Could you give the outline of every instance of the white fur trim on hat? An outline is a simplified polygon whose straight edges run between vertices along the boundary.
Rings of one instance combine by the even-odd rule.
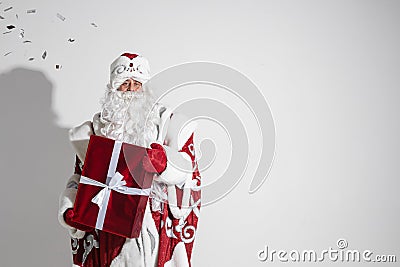
[[[149,64],[147,59],[143,57],[136,54],[125,53],[120,56],[111,64],[110,71],[110,82],[109,86],[111,90],[115,90],[126,80],[130,78],[140,82],[143,84],[147,82],[150,78],[150,69]]]

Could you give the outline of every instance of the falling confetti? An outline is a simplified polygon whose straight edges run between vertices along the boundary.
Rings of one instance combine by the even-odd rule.
[[[92,21],[91,25],[95,27],[99,27],[94,23]]]
[[[27,41],[23,41],[23,43],[33,43],[29,40],[25,40]]]
[[[20,29],[20,33],[19,36],[20,38],[24,38],[24,29]]]
[[[60,14],[58,13],[57,12],[57,16],[60,20],[65,21],[66,18]]]
[[[35,59],[32,57],[27,60],[32,61]]]
[[[11,30],[15,28],[15,26],[13,25],[9,25],[5,27],[9,30]]]
[[[4,12],[6,12],[12,9],[14,7],[11,7],[4,9]]]
[[[73,41],[74,43],[75,39],[69,38],[68,41],[72,43]]]
[[[5,54],[3,55],[6,56],[12,53],[13,52],[9,52]]]
[[[58,71],[59,70],[63,67],[61,65],[57,64],[56,63],[55,67]]]
[[[42,55],[42,59],[44,60],[47,56],[47,51],[44,51]]]
[[[36,9],[29,9],[31,10],[27,10],[27,14],[31,14],[36,13]]]

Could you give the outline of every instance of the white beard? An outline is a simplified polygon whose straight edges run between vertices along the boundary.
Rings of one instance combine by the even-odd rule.
[[[106,94],[102,102],[102,111],[100,117],[101,122],[105,124],[100,130],[102,134],[108,138],[140,146],[147,147],[152,143],[156,141],[157,135],[157,125],[161,122],[155,108],[153,108],[154,98],[149,88],[142,88],[143,91],[138,93],[129,91],[125,92],[107,90]],[[152,204],[152,210],[162,211],[161,203],[167,201],[166,189],[166,185],[161,182],[153,180],[152,189],[150,196],[153,199]]]
[[[127,91],[127,92],[107,90],[104,98],[102,102],[102,109],[100,119],[103,124],[104,122],[104,127],[100,129],[101,133],[108,138],[140,146],[147,147],[152,143],[156,141],[157,135],[157,129],[156,125],[159,123],[159,119],[153,106],[154,102],[154,98],[149,88],[142,88],[142,92],[137,92]]]

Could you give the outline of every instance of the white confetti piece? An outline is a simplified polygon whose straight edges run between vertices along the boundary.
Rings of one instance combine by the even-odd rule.
[[[57,16],[60,20],[65,21],[66,18],[60,14],[58,13],[57,12]]]

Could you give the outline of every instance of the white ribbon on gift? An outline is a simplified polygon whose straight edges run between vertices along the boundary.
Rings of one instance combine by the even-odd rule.
[[[123,175],[116,171],[116,169],[122,144],[123,143],[119,141],[115,141],[111,158],[108,171],[107,177],[106,184],[100,182],[84,176],[81,176],[80,183],[94,186],[103,187],[103,188],[94,198],[93,196],[92,202],[98,205],[100,207],[96,223],[96,229],[102,230],[103,228],[106,213],[111,192],[111,190],[124,194],[131,195],[140,195],[149,196],[151,188],[144,189],[132,188],[126,186],[126,181],[123,180]]]

